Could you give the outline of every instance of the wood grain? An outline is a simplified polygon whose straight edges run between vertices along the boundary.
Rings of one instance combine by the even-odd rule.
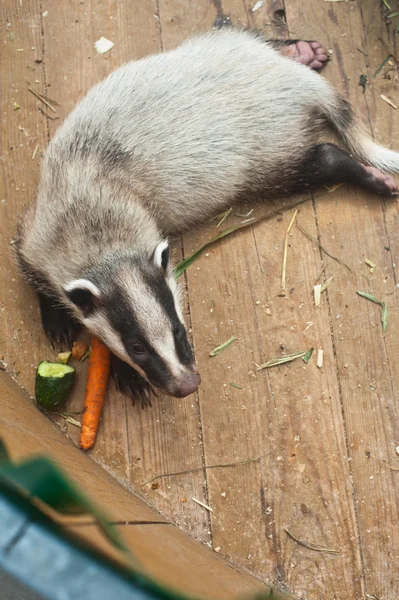
[[[345,423],[363,565],[365,593],[380,598],[396,598],[399,590],[397,576],[392,574],[398,551],[398,498],[396,473],[388,469],[385,460],[394,465],[397,460],[395,449],[398,440],[397,389],[398,321],[397,300],[391,252],[386,250],[397,238],[397,229],[388,226],[383,202],[373,195],[343,187],[329,200],[316,203],[319,234],[332,251],[351,266],[353,273],[342,272],[337,283],[329,288],[328,297],[337,369],[340,380],[340,393]],[[321,23],[315,23],[314,14],[316,3],[302,4],[288,2],[289,27],[292,35],[309,35],[318,38],[333,49],[332,61],[326,70],[327,77],[347,96],[376,131],[381,128],[387,133],[397,121],[378,98],[378,114],[368,110],[375,85],[370,86],[364,96],[358,84],[360,74],[365,72],[365,56],[357,48],[368,54],[369,73],[373,73],[387,53],[377,39],[377,32],[382,29],[376,3],[316,4]],[[371,293],[388,304],[390,320],[388,332],[383,337],[379,313],[374,310],[372,304],[356,296],[356,288]],[[377,265],[373,274],[364,262],[367,257]],[[385,204],[392,217],[397,209],[391,201]],[[361,12],[368,24],[363,30]],[[386,135],[382,141],[389,142],[391,138]]]
[[[356,545],[355,523],[341,412],[335,373],[327,309],[315,311],[310,294],[312,283],[322,268],[319,253],[299,232],[295,233],[295,249],[290,250],[288,268],[289,298],[279,298],[283,246],[288,220],[273,220],[225,241],[204,254],[187,272],[188,288],[196,354],[203,382],[199,392],[206,464],[213,465],[247,461],[257,457],[261,460],[231,467],[209,469],[207,473],[213,544],[219,552],[269,581],[311,598],[318,598],[327,590],[337,598],[350,588],[357,597],[361,597],[359,550]],[[254,365],[278,355],[308,348],[313,344],[325,349],[328,365],[321,375],[314,364],[306,366],[301,362],[269,372],[257,373]],[[299,538],[338,548],[340,557],[316,554],[298,547],[286,534],[284,527],[296,532]],[[217,233],[214,225],[210,224],[197,233],[185,236],[184,247],[187,254]],[[233,335],[240,339],[217,357],[209,358],[209,351]],[[315,232],[314,217],[310,206],[301,212],[301,222],[311,231]],[[272,9],[271,5],[263,7],[258,19],[268,19]],[[248,5],[239,17],[244,23],[249,10]],[[230,4],[237,5],[223,2],[224,13],[230,14]],[[306,324],[311,321],[314,327],[305,334]],[[238,384],[244,389],[232,388],[231,382]],[[267,208],[258,207],[256,216]]]
[[[398,455],[395,450],[399,439],[399,423],[396,405],[399,399],[399,367],[397,359],[399,352],[398,278],[399,252],[398,217],[398,207],[397,202],[387,200],[383,202],[383,219],[385,230],[384,250],[379,246],[379,253],[385,256],[380,268],[380,293],[386,297],[390,319],[389,329],[384,339],[390,384],[385,386],[386,395],[383,399],[380,388],[379,395],[383,419],[379,420],[378,426],[374,425],[378,432],[375,436],[374,455],[377,461],[376,487],[380,488],[379,497],[375,498],[369,517],[365,524],[367,541],[364,553],[365,559],[367,589],[379,596],[388,597],[398,595],[399,579],[394,573],[393,565],[399,553],[399,542],[397,528],[399,513],[398,482],[397,473],[387,468],[387,463],[395,468],[399,467]],[[393,60],[383,68],[380,75],[372,77],[390,52],[398,57],[398,47],[397,38],[393,33],[396,21],[389,27],[384,20],[388,10],[380,9],[378,4],[359,5],[363,20],[365,60],[369,79],[372,83],[367,89],[366,98],[371,129],[377,141],[398,150],[399,118],[397,112],[381,99],[381,94],[390,97],[397,106],[399,104],[398,63]],[[390,12],[399,12],[399,3],[394,1]],[[375,562],[375,548],[378,548],[379,560]],[[372,542],[367,542],[371,534]],[[378,529],[376,525],[377,518],[379,523]],[[367,528],[372,530],[367,535]]]
[[[168,478],[163,478],[154,486],[142,486],[142,483],[160,474],[179,471],[182,467],[196,469],[201,468],[203,463],[198,409],[196,399],[181,400],[162,396],[154,401],[152,409],[141,410],[140,405],[133,406],[130,400],[117,393],[112,383],[105,404],[97,442],[91,454],[93,458],[111,472],[118,480],[142,494],[168,517],[202,540],[209,541],[208,514],[191,502],[191,496],[205,501],[202,471],[197,471],[174,487]],[[64,3],[55,11],[50,0],[43,5],[49,14],[43,21],[47,89],[50,97],[55,97],[62,105],[59,112],[65,117],[88,89],[122,63],[160,50],[162,43],[160,22],[155,3],[150,1],[140,2],[133,11],[130,2],[80,2]],[[100,56],[94,49],[94,43],[103,35],[116,44],[109,53]],[[82,404],[85,375],[83,371],[80,378],[81,387],[77,389],[68,408],[77,411]],[[73,425],[69,425],[69,434],[77,442],[79,431]],[[59,122],[50,121],[50,132],[52,136]],[[177,240],[177,254],[181,251]]]
[[[399,464],[395,448],[399,443],[399,427],[397,410],[399,337],[397,270],[399,260],[397,205],[345,186],[301,207],[296,221],[350,267],[352,272],[328,257],[295,226],[289,238],[286,297],[280,296],[283,245],[292,210],[223,241],[209,250],[188,269],[185,279],[186,320],[192,331],[195,350],[203,382],[198,395],[185,399],[157,398],[151,410],[140,410],[110,387],[96,447],[90,455],[126,487],[134,488],[167,517],[229,559],[255,573],[259,577],[311,600],[349,597],[393,600],[399,593],[396,565],[399,552],[397,473],[387,467]],[[47,0],[26,4],[9,0],[0,6],[2,46],[0,73],[2,118],[0,201],[0,276],[7,284],[1,287],[0,353],[18,382],[32,392],[35,365],[42,359],[55,357],[42,333],[35,297],[18,276],[9,246],[21,207],[35,197],[40,154],[62,120],[89,88],[123,62],[174,47],[189,35],[210,29],[216,21],[260,28],[272,37],[301,37],[323,41],[333,56],[324,73],[356,106],[378,140],[398,148],[398,113],[380,99],[381,92],[399,103],[397,82],[383,73],[374,80],[372,76],[389,51],[398,52],[378,2],[266,1],[254,12],[255,1],[215,1],[143,0],[132,5],[128,0],[54,2]],[[312,346],[324,349],[323,369],[317,369],[314,356],[307,366],[301,361],[259,372],[254,364]],[[176,257],[186,255],[217,232],[215,221],[175,242]],[[389,317],[388,333],[383,337],[378,307],[355,295],[358,288],[387,302]],[[29,85],[59,102],[55,122],[37,110],[44,107],[26,90]],[[79,411],[83,403],[86,363],[78,366],[78,384],[68,408]],[[335,275],[317,310],[310,292],[322,269],[321,279]],[[339,550],[336,556],[302,547],[286,534],[286,528],[299,540]],[[93,44],[102,35],[116,43],[109,53],[99,56]],[[210,359],[209,351],[233,335],[240,339],[218,356]],[[239,207],[224,225],[242,221],[251,207]],[[361,72],[371,81],[364,96],[358,84]],[[60,420],[69,436],[76,441],[80,431]],[[191,500],[194,496],[212,507],[212,515]],[[263,214],[275,206],[257,206],[251,216]],[[364,262],[366,257],[378,265],[373,274]],[[84,481],[91,469],[76,474]],[[128,494],[117,510],[128,506]],[[32,439],[26,427],[21,438]]]
[[[0,305],[0,356],[4,357],[9,372],[18,377],[19,383],[32,391],[36,365],[39,361],[54,356],[47,344],[41,328],[39,313],[35,296],[21,278],[16,266],[11,243],[16,234],[16,223],[26,205],[34,199],[38,181],[40,157],[46,146],[46,119],[38,110],[38,106],[42,106],[28,90],[29,86],[42,89],[44,78],[43,64],[34,62],[42,57],[42,45],[39,2],[33,1],[28,4],[10,1],[1,4],[1,12],[0,95],[1,117],[0,204]]]

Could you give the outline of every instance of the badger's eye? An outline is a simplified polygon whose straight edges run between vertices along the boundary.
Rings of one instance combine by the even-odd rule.
[[[134,353],[137,354],[143,354],[145,353],[145,349],[143,345],[139,343],[134,343],[132,347]]]

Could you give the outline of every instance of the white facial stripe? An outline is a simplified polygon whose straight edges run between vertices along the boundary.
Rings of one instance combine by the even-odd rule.
[[[173,273],[167,278],[167,282],[170,289],[172,293],[174,299],[176,311],[179,318],[182,324],[184,324],[184,320],[181,308],[181,289],[177,282],[175,277]]]
[[[178,378],[185,372],[185,367],[181,364],[176,352],[175,344],[173,334],[168,331],[169,335],[165,336],[163,344],[156,348],[158,354],[164,361],[168,367],[169,370],[174,377]]]
[[[101,292],[99,288],[95,284],[90,281],[86,279],[78,279],[72,281],[65,286],[64,289],[66,292],[70,292],[76,289],[84,289],[90,291],[94,296],[99,297],[101,296]]]
[[[105,341],[107,346],[112,352],[114,354],[134,368],[135,370],[147,380],[147,376],[140,366],[135,363],[127,354],[119,335],[110,325],[105,315],[101,313],[97,312],[95,316],[84,319],[85,326],[93,333]]]
[[[157,299],[154,290],[150,289],[138,271],[130,274],[132,278],[127,287],[125,280],[125,289],[129,295],[129,302],[134,309],[140,329],[145,332],[145,336],[156,352],[165,362],[169,371],[173,377],[180,377],[185,370],[176,353],[174,337],[169,318],[164,309]]]
[[[128,357],[123,344],[117,332],[111,327],[107,318],[102,312],[97,311],[95,314],[84,319],[82,321],[89,331],[104,341],[111,351],[122,359],[127,361]]]
[[[168,248],[168,242],[169,241],[165,240],[161,242],[160,242],[156,248],[155,250],[154,257],[154,263],[159,267],[163,266],[162,265],[162,254],[164,250]]]
[[[146,334],[148,340],[167,367],[173,377],[180,378],[186,369],[181,363],[176,352],[174,337],[171,327],[167,325],[169,319],[163,308],[159,303],[151,290],[147,288],[146,284],[136,272],[135,280],[129,288],[130,300],[137,316],[139,325]],[[133,361],[128,355],[118,332],[114,330],[105,313],[96,310],[95,314],[82,320],[85,326],[95,335],[102,339],[114,354],[129,364],[147,380],[146,375],[142,368]],[[171,278],[167,280],[173,282],[171,287],[174,298],[178,300],[178,287],[174,279]],[[177,304],[178,315],[182,319],[180,308]]]

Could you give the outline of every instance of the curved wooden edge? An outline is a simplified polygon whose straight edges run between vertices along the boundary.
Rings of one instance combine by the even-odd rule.
[[[91,497],[115,522],[128,524],[118,525],[125,540],[145,570],[159,582],[186,594],[209,599],[231,598],[251,594],[267,593],[270,589],[251,576],[238,570],[172,525],[160,524],[132,524],[136,521],[165,521],[156,511],[150,508],[131,492],[125,489],[109,474],[70,442],[45,415],[40,412],[5,372],[0,372],[0,436],[5,443],[13,461],[35,454],[44,455],[56,461],[87,495]],[[99,549],[105,550],[105,545],[92,526],[80,527],[80,533],[88,536],[98,544]]]

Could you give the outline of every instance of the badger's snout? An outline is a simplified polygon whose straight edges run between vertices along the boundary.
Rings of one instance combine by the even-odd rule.
[[[170,394],[176,397],[181,398],[185,397],[195,392],[198,388],[200,384],[201,380],[200,375],[196,372],[185,375],[176,385],[176,389],[172,390]]]

